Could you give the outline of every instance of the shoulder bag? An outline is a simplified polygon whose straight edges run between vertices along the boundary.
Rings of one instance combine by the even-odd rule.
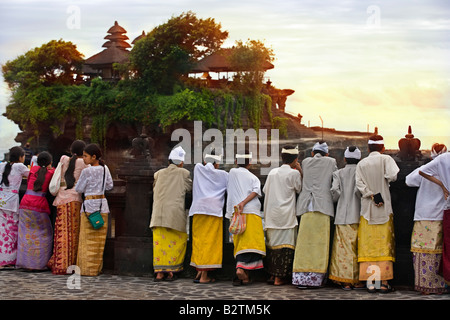
[[[54,196],[56,196],[60,188],[61,179],[62,169],[62,162],[60,161],[57,166],[55,170],[49,185],[49,189],[50,193]]]

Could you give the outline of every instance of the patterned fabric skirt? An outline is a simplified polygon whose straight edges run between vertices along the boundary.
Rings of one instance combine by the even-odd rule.
[[[0,210],[0,266],[12,265],[16,265],[17,249],[18,226],[19,218],[19,214],[17,213],[6,210]]]
[[[67,274],[67,268],[72,265],[76,265],[79,235],[80,213],[81,203],[75,201],[63,205],[57,206],[57,212],[54,233],[54,241],[53,254],[48,263],[48,267],[51,269],[53,274]]]
[[[442,293],[446,291],[446,284],[443,277],[437,273],[440,267],[442,256],[442,254],[424,253],[417,252],[413,252],[413,262],[415,278],[414,287],[416,291],[427,293]]]
[[[415,282],[414,286],[416,291],[427,293],[441,293],[446,291],[444,278],[439,273],[441,264],[443,243],[443,221],[424,221],[416,221],[415,220],[411,238],[411,251],[413,254],[413,262],[415,277]]]
[[[48,213],[39,212],[28,209],[19,209],[18,245],[16,267],[20,268],[36,270],[43,270],[47,269],[47,264],[50,258],[52,252],[53,236],[53,228]]]
[[[289,229],[266,229],[266,239],[267,255],[265,261],[267,271],[270,275],[283,278],[292,276],[292,270],[295,248],[296,236],[297,227]]]
[[[358,230],[358,261],[360,264],[360,269],[359,280],[366,281],[375,277],[380,280],[388,280],[393,279],[393,262],[395,262],[395,244],[393,218],[391,214],[389,221],[383,224],[368,224],[368,221],[363,217],[360,218],[360,222]]]
[[[246,216],[246,229],[241,235],[233,235],[234,252],[234,256],[236,260],[236,268],[240,268],[248,270],[263,269],[263,259],[266,255],[266,249],[263,226],[261,217],[254,214],[245,214]]]
[[[329,271],[329,279],[337,282],[355,284],[359,282],[359,267],[357,259],[357,246],[358,224],[349,224],[347,225],[335,225],[335,230],[332,248]]]
[[[199,271],[204,270],[204,271],[222,268],[223,242],[223,218],[214,216],[199,214],[195,214],[193,217],[192,232],[192,252],[190,265],[194,267]]]
[[[183,270],[183,266],[187,245],[187,233],[178,231],[170,228],[160,227],[152,227],[153,237],[153,262],[154,272],[178,272]]]
[[[443,249],[442,256],[441,273],[446,281],[447,285],[450,285],[450,210],[444,210],[443,221]]]
[[[326,275],[328,267],[329,257],[330,227],[330,216],[317,212],[308,212],[301,215],[300,225],[296,245],[293,267],[292,283],[295,285],[306,286],[321,286],[326,279]]]
[[[108,228],[108,213],[100,213],[104,221],[104,226],[99,229],[94,229],[83,211],[80,216],[80,224],[78,248],[76,264],[80,269],[81,275],[90,276],[96,276],[101,273],[103,266],[103,256],[106,240]]]

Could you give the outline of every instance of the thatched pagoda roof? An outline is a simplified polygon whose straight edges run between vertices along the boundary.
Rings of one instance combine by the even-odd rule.
[[[231,55],[233,48],[225,48],[221,49],[202,59],[191,69],[191,73],[216,72],[227,72],[244,71],[248,70],[237,70],[233,68],[227,58]],[[265,71],[266,70],[274,68],[273,64],[267,61],[266,61],[263,67]]]
[[[123,49],[114,45],[112,45],[106,49],[96,54],[85,60],[84,64],[91,66],[96,66],[109,65],[113,63],[123,63],[129,60],[129,51]]]

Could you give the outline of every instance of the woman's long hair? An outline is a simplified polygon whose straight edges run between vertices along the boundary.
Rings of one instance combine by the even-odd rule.
[[[92,143],[94,144],[90,144],[85,147],[84,152],[85,152],[91,156],[95,155],[97,160],[99,160],[99,164],[102,166],[106,165],[105,164],[103,160],[100,158],[102,157],[102,153],[100,147],[96,144]]]
[[[72,143],[71,148],[71,152],[72,156],[69,162],[69,165],[65,173],[64,177],[66,184],[66,189],[72,189],[75,184],[75,180],[74,173],[76,161],[78,157],[83,155],[83,151],[86,145],[84,141],[80,140],[76,140]]]
[[[4,169],[4,171],[2,175],[2,179],[0,183],[0,185],[3,184],[7,187],[9,187],[9,182],[8,178],[12,168],[12,164],[20,161],[20,157],[24,156],[26,154],[25,153],[24,149],[19,146],[14,146],[16,147],[12,147],[9,151],[9,160]]]
[[[38,171],[37,172],[37,178],[33,186],[33,191],[40,191],[42,190],[42,186],[45,180],[45,178],[47,171],[47,166],[51,164],[52,162],[52,157],[49,152],[44,151],[40,153],[39,153],[37,161],[38,166],[40,167]]]

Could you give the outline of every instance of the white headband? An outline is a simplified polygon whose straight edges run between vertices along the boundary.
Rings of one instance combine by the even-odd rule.
[[[377,141],[373,140],[370,140],[369,139],[368,144],[381,144],[379,145],[383,144],[384,146],[384,140],[375,140]]]
[[[236,154],[236,159],[251,159],[252,157],[252,153],[248,154]]]
[[[344,153],[344,158],[350,158],[357,159],[361,159],[361,152],[357,147],[353,152],[349,151],[349,147],[347,147]]]
[[[321,144],[318,142],[314,145],[313,150],[313,151],[316,150],[321,151],[327,153],[328,153],[328,146],[326,142],[325,142]]]
[[[288,149],[282,148],[282,152],[281,153],[289,154],[298,155],[299,152],[298,147],[297,145],[294,149]]]
[[[205,157],[205,161],[207,158],[215,160],[217,162],[221,162],[222,160],[222,155],[216,155],[206,154]]]

